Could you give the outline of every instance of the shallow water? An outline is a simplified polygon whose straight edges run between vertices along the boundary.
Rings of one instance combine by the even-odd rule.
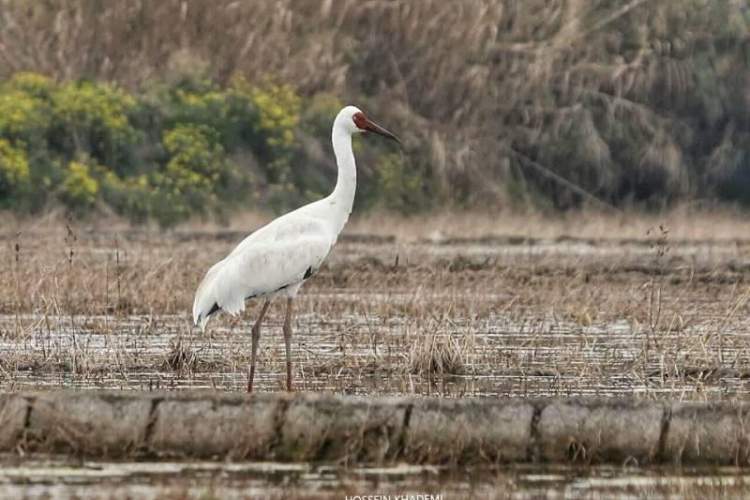
[[[583,325],[550,317],[525,317],[518,319],[492,314],[482,319],[452,318],[435,326],[438,336],[454,338],[461,362],[455,373],[415,373],[409,367],[415,344],[429,342],[406,317],[376,318],[349,314],[341,316],[302,314],[297,318],[298,330],[293,343],[297,388],[301,390],[326,390],[358,394],[394,394],[413,393],[452,396],[636,396],[705,399],[734,398],[748,396],[750,371],[750,330],[737,323],[721,331],[722,343],[701,341],[709,332],[697,326],[659,334],[657,340],[623,320]],[[187,318],[174,316],[45,318],[33,316],[0,316],[0,373],[0,390],[52,388],[166,390],[193,389],[244,390],[249,351],[248,335],[241,324],[217,323],[208,336],[189,328]],[[261,390],[283,389],[285,369],[281,325],[272,320],[264,330],[255,386]],[[358,292],[356,301],[381,300]]]
[[[133,463],[86,461],[75,462],[62,458],[50,457],[15,463],[12,457],[0,471],[0,498],[52,498],[64,497],[87,498],[223,498],[352,498],[358,495],[427,495],[443,499],[468,498],[506,498],[521,499],[544,498],[674,498],[678,497],[715,498],[728,496],[741,497],[750,492],[750,472],[735,468],[653,468],[646,470],[630,467],[544,467],[508,466],[461,470],[424,466],[399,465],[374,468],[350,468],[326,465],[269,463],[169,462],[141,462]]]

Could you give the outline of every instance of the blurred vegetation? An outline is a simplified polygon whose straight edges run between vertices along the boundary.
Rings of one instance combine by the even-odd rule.
[[[595,197],[610,205],[660,208],[680,200],[714,200],[750,206],[750,7],[745,0],[478,0],[473,2],[338,0],[281,0],[273,2],[196,1],[129,2],[0,0],[0,208],[33,213],[60,202],[78,215],[110,209],[134,220],[155,220],[166,226],[194,215],[223,215],[239,207],[271,207],[279,212],[328,193],[336,178],[329,140],[331,121],[342,104],[351,102],[403,137],[404,152],[381,140],[356,141],[360,181],[357,203],[363,208],[379,206],[408,213],[440,207],[498,207],[523,204],[560,209],[576,207]]]
[[[132,93],[112,84],[81,81],[59,83],[38,73],[18,72],[0,85],[0,105],[5,112],[0,120],[0,204],[20,212],[35,212],[57,201],[77,215],[110,209],[135,221],[154,220],[167,227],[195,215],[222,214],[234,206],[251,207],[262,200],[283,211],[325,193],[336,178],[332,158],[327,153],[314,159],[299,145],[305,141],[324,142],[331,120],[342,104],[331,96],[320,94],[309,100],[312,106],[302,115],[303,99],[289,85],[268,83],[256,86],[239,79],[222,88],[209,81],[186,78],[171,84],[152,85],[148,90]],[[317,136],[305,139],[307,130]],[[309,173],[319,171],[319,179]]]

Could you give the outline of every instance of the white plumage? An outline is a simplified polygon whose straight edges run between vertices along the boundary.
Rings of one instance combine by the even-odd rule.
[[[248,389],[251,390],[260,325],[271,298],[282,294],[288,298],[284,332],[287,345],[287,388],[291,390],[291,363],[289,357],[289,338],[291,334],[291,310],[292,302],[303,282],[315,273],[331,250],[351,213],[356,187],[356,169],[351,140],[353,134],[369,131],[397,140],[395,136],[370,120],[355,106],[347,106],[340,111],[334,121],[332,139],[338,167],[338,176],[335,189],[328,197],[304,206],[278,218],[249,235],[227,256],[209,269],[197,290],[193,307],[194,323],[204,329],[211,315],[222,310],[234,315],[244,311],[246,299],[265,297],[266,301],[253,329],[253,348]]]
[[[197,291],[193,308],[194,321],[204,329],[211,313],[222,310],[235,315],[245,310],[245,300],[276,294],[283,294],[294,297],[303,281],[318,269],[335,242],[337,235],[325,221],[303,212],[309,205],[273,221],[247,237],[225,258],[210,268]]]

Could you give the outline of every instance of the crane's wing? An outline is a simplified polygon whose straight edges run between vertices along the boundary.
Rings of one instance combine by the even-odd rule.
[[[316,271],[330,251],[333,239],[314,221],[290,221],[277,231],[269,232],[265,238],[246,239],[227,257],[210,268],[196,292],[193,309],[194,323],[204,328],[210,315],[220,309],[234,315],[244,310],[246,300],[253,297],[278,291],[301,282]]]

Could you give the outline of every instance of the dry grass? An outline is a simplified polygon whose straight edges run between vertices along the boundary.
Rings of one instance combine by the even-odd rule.
[[[420,240],[429,240],[437,243],[453,238],[471,238],[478,239],[495,236],[554,239],[563,238],[606,240],[619,240],[623,239],[648,241],[657,239],[655,232],[659,225],[669,228],[669,236],[672,241],[690,240],[699,241],[736,240],[750,234],[750,221],[744,212],[725,208],[706,211],[693,208],[689,205],[682,205],[663,213],[604,213],[597,211],[575,211],[552,214],[536,211],[521,213],[513,211],[494,211],[465,213],[449,212],[409,216],[387,215],[388,224],[383,224],[383,213],[375,213],[357,217],[352,220],[347,230],[353,233],[360,233],[395,236],[398,241],[409,242]],[[238,216],[236,220],[244,222],[244,216]],[[250,221],[258,220],[256,215],[250,217]]]
[[[611,213],[589,210],[550,213],[536,210],[435,211],[427,214],[405,215],[378,211],[354,214],[346,227],[346,235],[370,235],[404,244],[421,242],[444,243],[462,239],[486,240],[495,237],[505,237],[525,239],[587,239],[608,241],[629,240],[654,241],[658,239],[658,226],[668,228],[670,241],[730,241],[742,239],[750,233],[750,221],[744,211],[725,207],[713,207],[707,210],[690,204],[683,204],[663,212],[626,211]],[[273,218],[273,214],[252,211],[235,214],[218,227],[215,221],[196,219],[174,230],[177,234],[188,233],[209,234],[237,232],[237,237]],[[30,226],[27,218],[17,218],[4,211],[0,216],[0,227],[6,227],[6,234],[26,228],[58,226],[61,215],[54,213]],[[130,229],[128,222],[108,220],[100,225],[94,221],[80,224],[94,231],[100,229],[113,229],[125,232]]]
[[[421,375],[435,375],[463,374],[472,348],[466,338],[460,339],[450,335],[437,335],[427,334],[421,336],[411,347],[408,357],[408,366],[410,373]]]
[[[493,218],[482,214],[446,215],[432,219],[368,218],[354,220],[326,265],[305,288],[298,301],[294,346],[300,388],[364,393],[409,393],[537,395],[618,394],[706,399],[744,396],[744,379],[750,376],[750,351],[747,331],[750,242],[741,238],[746,222],[729,214],[668,214],[660,218],[590,215],[545,221],[539,215]],[[44,385],[147,388],[211,387],[242,390],[249,356],[249,324],[259,305],[253,303],[242,318],[218,317],[205,337],[192,327],[189,315],[194,290],[204,271],[232,247],[244,222],[261,220],[255,215],[233,221],[228,230],[197,225],[166,233],[134,229],[114,222],[69,226],[55,216],[41,222],[12,221],[0,244],[0,260],[9,264],[0,280],[0,384],[7,389]],[[282,308],[272,307],[260,347],[259,388],[282,389],[284,349],[280,337]],[[434,227],[442,230],[441,238],[429,238]]]

